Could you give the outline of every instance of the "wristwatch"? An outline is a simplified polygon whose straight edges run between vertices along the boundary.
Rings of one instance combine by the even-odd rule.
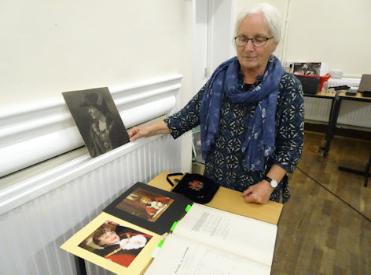
[[[267,176],[265,176],[264,179],[265,180],[268,182],[269,182],[270,186],[274,189],[278,186],[278,184],[277,180],[271,178]]]

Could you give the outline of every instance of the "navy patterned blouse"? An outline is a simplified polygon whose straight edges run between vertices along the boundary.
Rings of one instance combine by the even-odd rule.
[[[241,192],[247,189],[251,185],[257,183],[262,180],[273,164],[279,165],[289,173],[293,171],[301,155],[303,145],[304,127],[304,103],[302,87],[298,79],[290,73],[284,73],[280,82],[276,115],[276,147],[274,152],[266,162],[265,172],[251,171],[245,169],[242,163],[243,157],[243,153],[241,149],[244,139],[244,134],[248,124],[246,121],[250,113],[255,111],[256,104],[232,104],[226,96],[221,108],[219,135],[216,138],[215,143],[208,155],[208,160],[205,166],[205,175],[221,185]],[[204,86],[182,110],[165,119],[165,122],[169,127],[171,134],[175,139],[187,131],[199,125],[200,121],[199,117],[201,101],[205,88]],[[289,199],[289,194],[287,178],[286,176],[271,195],[271,200],[285,202]],[[245,92],[258,83],[248,85],[243,83],[242,76],[240,76],[240,84]]]

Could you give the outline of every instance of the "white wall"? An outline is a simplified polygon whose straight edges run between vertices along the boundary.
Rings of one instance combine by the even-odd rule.
[[[208,0],[197,0],[193,2],[193,11],[192,34],[192,69],[193,75],[192,79],[193,81],[192,85],[194,94],[202,87],[207,80],[207,72],[204,70],[207,70],[207,54],[208,42],[207,38],[208,28]]]
[[[181,73],[183,77],[179,98],[178,107],[183,106],[190,96],[192,83],[191,74],[191,54],[192,2],[185,0],[168,0],[146,1],[113,0],[109,1],[87,0],[74,1],[70,0],[58,1],[28,0],[1,0],[0,8],[0,118],[12,113],[58,104],[63,100],[60,92],[104,86],[122,86]],[[188,170],[191,166],[191,147],[189,135],[184,138],[183,170]]]
[[[296,60],[300,59],[305,60],[321,61],[327,63],[330,68],[342,70],[346,75],[358,77],[363,73],[371,73],[371,37],[370,33],[371,19],[371,0],[365,0],[350,1],[344,0],[313,0],[309,1],[301,0],[291,1],[289,9],[289,18],[287,48],[287,60]]]
[[[62,91],[125,83],[170,74],[179,73],[186,74],[183,65],[190,55],[189,45],[185,43],[188,34],[187,17],[192,15],[187,10],[190,4],[183,0],[134,1],[122,0],[101,1],[97,0],[32,1],[22,0],[1,0],[0,5],[0,84],[1,98],[0,107],[9,104],[18,106],[31,101],[59,98]]]

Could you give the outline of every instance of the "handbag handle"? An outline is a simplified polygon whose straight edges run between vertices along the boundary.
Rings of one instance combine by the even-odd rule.
[[[173,184],[172,180],[170,180],[170,177],[177,176],[182,176],[185,174],[181,173],[169,173],[166,178],[168,182],[171,186],[174,186],[174,182]],[[179,182],[180,180],[178,179],[174,179],[174,181]]]

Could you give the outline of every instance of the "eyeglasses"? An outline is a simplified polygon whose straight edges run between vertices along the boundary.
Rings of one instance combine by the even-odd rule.
[[[274,37],[257,37],[249,38],[243,35],[239,35],[234,38],[235,42],[237,47],[245,47],[251,39],[252,44],[256,47],[260,47],[264,46],[267,42],[269,40],[273,38]]]

